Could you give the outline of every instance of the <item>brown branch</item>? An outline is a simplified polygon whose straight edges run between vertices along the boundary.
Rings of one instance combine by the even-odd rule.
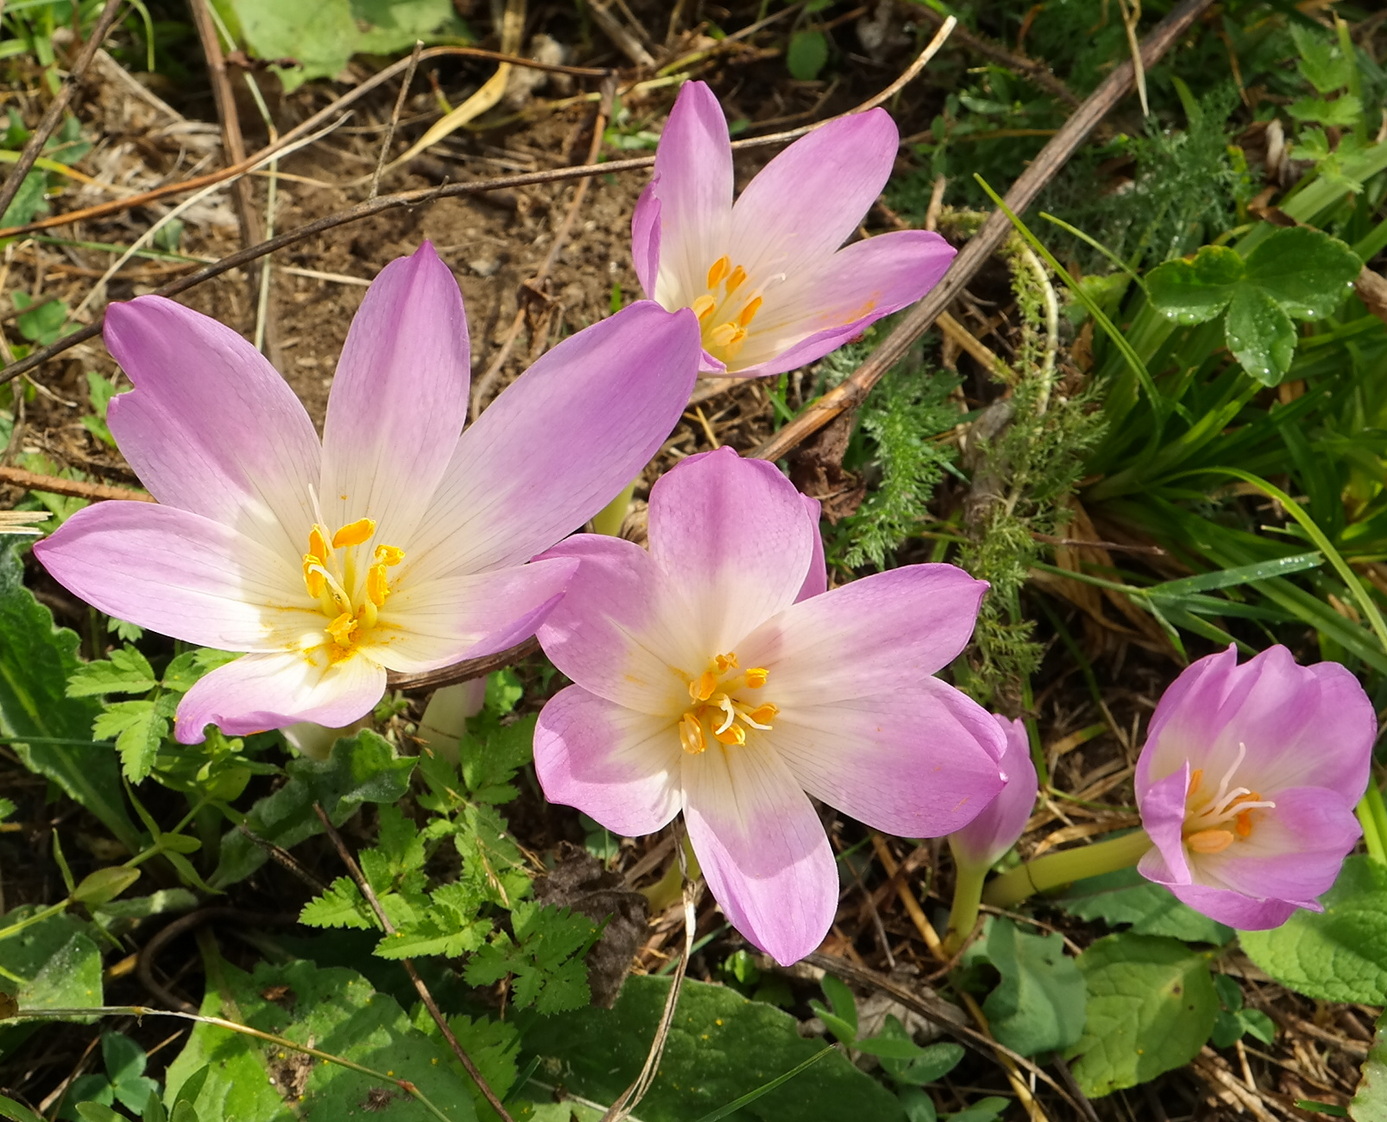
[[[771,461],[779,458],[848,409],[857,408],[880,378],[905,355],[911,346],[961,292],[1011,232],[1011,223],[1002,211],[997,209],[957,256],[940,284],[928,293],[856,371],[750,454]],[[1121,63],[1085,101],[1020,176],[1006,196],[1005,203],[1015,214],[1023,213],[1103,117],[1131,90],[1135,74],[1132,59]],[[1141,55],[1143,66],[1149,68],[1164,55],[1194,21],[1213,4],[1213,0],[1185,0],[1143,41]]]
[[[67,78],[27,142],[10,174],[0,189],[0,217],[4,214],[17,194],[22,183],[58,124],[77,86],[118,16],[123,0],[108,0],[95,27],[70,71]]]
[[[127,500],[154,502],[153,498],[143,492],[122,487],[70,479],[28,471],[20,468],[0,465],[0,484],[8,484],[35,491],[40,491],[96,501],[105,500]]]
[[[387,686],[391,689],[414,690],[428,690],[476,678],[509,666],[535,653],[540,649],[537,639],[532,636],[521,643],[497,653],[463,661],[437,670],[418,673],[404,673],[390,672],[387,677]]]

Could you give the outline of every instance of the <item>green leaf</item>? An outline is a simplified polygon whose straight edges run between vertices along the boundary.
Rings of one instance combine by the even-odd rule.
[[[0,732],[21,739],[11,746],[26,767],[52,781],[101,821],[132,854],[141,850],[140,836],[121,801],[121,787],[115,759],[109,748],[91,743],[91,726],[99,709],[92,700],[66,698],[63,686],[79,664],[76,655],[78,639],[74,632],[54,627],[51,614],[22,584],[23,571],[15,538],[0,538],[0,669]]]
[[[1347,87],[1351,84],[1354,74],[1355,60],[1344,56],[1336,40],[1298,24],[1291,24],[1290,30],[1300,57],[1296,67],[1303,78],[1320,93],[1330,93]]]
[[[222,962],[220,984],[210,985],[201,1008],[202,1015],[226,1017],[413,1083],[454,1122],[473,1122],[476,1117],[467,1080],[448,1053],[410,1025],[404,1010],[354,971],[296,961],[281,965],[262,964],[250,975]],[[171,1107],[187,1081],[205,1072],[192,1102],[200,1116],[210,1119],[242,1119],[257,1122],[335,1122],[340,1119],[369,1118],[375,1111],[395,1122],[436,1122],[438,1118],[392,1083],[242,1034],[200,1023],[195,1026],[182,1053],[169,1065],[164,1104]]]
[[[487,1084],[503,1101],[515,1084],[519,1074],[518,1062],[521,1040],[518,1030],[509,1022],[459,1014],[448,1018],[448,1026],[464,1051],[478,1068]],[[414,1011],[414,1027],[442,1044],[442,1035],[428,1012],[421,1003]],[[477,1088],[473,1097],[479,1118],[494,1120],[498,1117]],[[513,1112],[513,1117],[521,1117]]]
[[[10,1122],[47,1122],[41,1116],[16,1101],[0,1094],[0,1118],[6,1119]]]
[[[1323,913],[1298,910],[1281,927],[1265,931],[1240,932],[1242,949],[1262,969],[1280,983],[1310,997],[1322,1000],[1387,1005],[1387,868],[1363,855],[1349,856],[1334,887],[1322,897]]]
[[[1244,274],[1244,263],[1237,251],[1221,246],[1204,246],[1193,258],[1167,262],[1152,270],[1145,279],[1150,302],[1166,316],[1184,324],[1202,323],[1214,318],[1227,306]]]
[[[146,658],[137,649],[128,646],[111,652],[107,659],[94,661],[78,666],[69,677],[66,690],[67,697],[81,697],[120,693],[145,693],[160,683]]]
[[[686,1122],[725,1106],[788,1071],[823,1048],[823,1042],[800,1038],[795,1018],[771,1006],[746,999],[727,987],[685,980],[658,1074],[637,1112],[644,1122]],[[534,1018],[523,1031],[527,1050],[558,1063],[567,1089],[596,1102],[614,1102],[640,1071],[668,992],[668,978],[629,977],[613,1010],[590,1007],[550,1018]],[[837,1051],[741,1109],[736,1118],[749,1122],[772,1122],[812,1118],[816,1122],[901,1122],[905,1116],[900,1102],[877,1081],[854,1067]]]
[[[582,957],[597,935],[596,925],[584,915],[520,900],[511,911],[515,939],[500,931],[489,945],[479,949],[463,971],[467,982],[475,986],[488,986],[510,975],[515,1004],[522,1009],[532,1005],[542,1014],[562,1012],[582,1006],[590,1000],[585,961]]]
[[[324,894],[306,903],[300,915],[300,923],[316,927],[369,929],[377,926],[377,919],[355,883],[347,877],[338,877]]]
[[[787,68],[792,77],[800,81],[809,81],[817,78],[828,60],[829,49],[826,35],[822,31],[815,29],[803,29],[792,34],[786,52],[786,62]]]
[[[1234,935],[1233,930],[1186,906],[1166,888],[1146,880],[1134,869],[1125,869],[1078,881],[1054,901],[1071,914],[1085,920],[1102,919],[1110,925],[1129,924],[1133,934],[1168,936],[1187,942],[1226,944]]]
[[[1334,127],[1352,127],[1362,119],[1363,107],[1360,99],[1349,93],[1333,99],[1315,97],[1298,99],[1287,106],[1287,113],[1296,120],[1315,122],[1322,125]]]
[[[1351,291],[1363,264],[1347,244],[1316,229],[1305,227],[1279,228],[1251,251],[1246,262],[1246,278],[1269,295],[1290,315],[1298,319],[1317,319],[1332,315]]]
[[[1040,935],[1029,933],[1003,917],[996,917],[989,925],[983,952],[1002,976],[1000,985],[986,998],[983,1008],[992,1031],[1000,1043],[1026,1056],[1066,1048],[1078,1042],[1084,1025],[1086,993],[1084,980],[1075,961],[1064,954],[1064,940],[1060,934]]]
[[[123,1116],[117,1113],[110,1107],[94,1101],[88,1101],[75,1103],[75,1108],[82,1122],[126,1122]]]
[[[105,1032],[101,1039],[104,1065],[117,1101],[135,1114],[143,1113],[150,1098],[157,1098],[158,1086],[156,1081],[144,1075],[147,1062],[146,1054],[139,1044],[124,1034],[116,1032]]]
[[[21,1011],[35,1009],[100,1006],[103,1001],[101,954],[87,924],[67,914],[55,914],[0,939],[0,969],[23,980],[14,994]],[[33,915],[35,908],[26,906],[14,910],[0,920],[0,933]],[[13,984],[6,981],[6,989],[13,989]]]
[[[1228,347],[1246,373],[1266,385],[1278,385],[1289,370],[1296,346],[1296,330],[1289,316],[1280,304],[1265,292],[1240,285],[1229,306],[1225,328]]]
[[[1085,1095],[1096,1097],[1144,1082],[1193,1059],[1210,1035],[1220,1005],[1205,960],[1174,939],[1127,934],[1106,936],[1088,948],[1077,960],[1088,989],[1087,1018],[1082,1039],[1069,1051],[1074,1076]]]
[[[140,869],[120,866],[99,869],[84,877],[72,893],[72,899],[90,909],[102,907],[121,895],[141,877]]]
[[[1349,1106],[1350,1116],[1358,1122],[1387,1122],[1387,1012],[1378,1018],[1373,1044],[1363,1065],[1361,1077],[1353,1099]]]
[[[122,761],[122,772],[131,783],[136,783],[148,776],[153,767],[160,746],[169,730],[169,722],[155,699],[140,699],[109,703],[96,717],[92,726],[92,737],[101,740],[113,738]]]

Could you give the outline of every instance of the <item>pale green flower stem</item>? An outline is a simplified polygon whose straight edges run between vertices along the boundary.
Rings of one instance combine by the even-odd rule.
[[[960,860],[955,850],[956,881],[946,934],[941,946],[941,951],[945,959],[952,959],[962,947],[976,924],[983,892],[983,886],[989,866]]]
[[[630,506],[635,486],[640,480],[639,476],[629,484],[604,508],[595,515],[592,521],[593,532],[608,536],[619,537],[623,523]]]
[[[1116,871],[1135,865],[1153,844],[1145,832],[1139,829],[1131,833],[1083,847],[1046,855],[1012,869],[993,880],[982,894],[982,902],[997,908],[1010,908],[1034,894],[1050,890],[1077,880]]]

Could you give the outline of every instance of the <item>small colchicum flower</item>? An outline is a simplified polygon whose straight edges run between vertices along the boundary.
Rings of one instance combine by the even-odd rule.
[[[723,450],[690,457],[655,483],[649,504],[649,552],[627,541],[594,535],[571,537],[544,556],[580,562],[570,590],[537,632],[547,655],[574,683],[547,702],[534,735],[536,769],[548,799],[577,807],[616,833],[632,836],[660,830],[682,810],[694,851],[714,897],[737,930],[781,963],[794,962],[819,946],[837,911],[838,879],[833,852],[809,795],[873,827],[907,837],[944,836],[968,822],[1001,788],[1002,730],[988,712],[934,675],[963,650],[987,584],[948,564],[913,565],[869,576],[827,593],[817,502],[804,498],[772,465]]]
[[[1031,755],[1024,723],[1020,720],[993,715],[1005,735],[1005,747],[999,763],[1007,778],[1005,785],[991,803],[969,823],[949,836],[950,847],[958,864],[980,869],[987,869],[1008,852],[1020,837],[1033,810],[1038,790],[1038,777]]]
[[[208,723],[233,736],[304,721],[342,727],[368,714],[384,692],[387,671],[418,672],[498,651],[525,638],[563,594],[577,564],[564,558],[526,564],[598,511],[647,462],[679,418],[696,375],[699,350],[695,319],[642,302],[558,344],[525,373],[460,437],[468,406],[469,344],[461,293],[451,273],[426,242],[413,256],[389,263],[369,289],[350,328],[332,386],[322,441],[287,383],[250,344],[224,325],[163,298],[149,296],[109,307],[104,339],[136,388],[110,402],[109,425],[124,455],[158,503],[102,502],[78,512],[33,551],[60,584],[106,613],[193,643],[247,653],[196,682],[178,707],[175,733],[183,743],[199,742]]]
[[[834,350],[881,317],[917,301],[942,278],[955,252],[936,232],[899,230],[838,248],[852,234],[888,180],[898,148],[898,132],[889,115],[881,108],[832,121],[789,146],[767,165],[733,203],[733,164],[727,123],[719,103],[706,85],[692,80],[682,87],[658,145],[653,179],[637,203],[632,224],[634,266],[645,293],[667,309],[692,308],[701,322],[704,371],[749,377],[793,370]]]
[[[1236,648],[1197,660],[1178,677],[1159,702],[1135,770],[1136,795],[1145,831],[1154,845],[1137,864],[1144,877],[1167,886],[1181,901],[1222,923],[1245,930],[1279,927],[1297,908],[1322,910],[1316,898],[1331,887],[1361,832],[1353,810],[1366,788],[1376,727],[1375,713],[1361,686],[1347,669],[1330,661],[1302,668],[1283,646],[1274,646],[1238,666]]]

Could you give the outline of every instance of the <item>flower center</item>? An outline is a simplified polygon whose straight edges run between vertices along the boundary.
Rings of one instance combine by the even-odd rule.
[[[391,591],[388,570],[401,562],[405,556],[403,550],[390,545],[377,545],[370,563],[362,566],[356,550],[374,536],[376,522],[369,518],[361,518],[340,528],[329,538],[323,525],[314,523],[309,535],[308,550],[303,557],[303,575],[308,595],[317,601],[328,622],[325,629],[330,640],[329,657],[335,662],[347,657],[376,623],[379,612]]]
[[[735,652],[714,656],[703,673],[690,679],[688,689],[691,705],[680,718],[679,733],[682,747],[688,754],[697,755],[707,750],[709,737],[726,746],[739,746],[746,743],[746,728],[768,731],[779,710],[775,705],[749,699],[742,695],[761,690],[768,682],[769,672],[761,666],[741,671]]]
[[[1275,801],[1262,799],[1259,793],[1244,786],[1232,786],[1234,776],[1246,755],[1246,746],[1240,743],[1237,757],[1222,778],[1216,791],[1211,794],[1204,789],[1203,769],[1194,769],[1191,773],[1186,799],[1186,812],[1183,838],[1187,847],[1197,853],[1210,854],[1222,852],[1237,841],[1244,841],[1252,835],[1257,811],[1276,807]]]
[[[730,363],[744,345],[750,325],[764,302],[759,290],[737,294],[744,287],[748,274],[741,265],[733,266],[728,256],[724,255],[711,264],[707,274],[707,290],[690,304],[699,319],[704,349],[724,363]]]

